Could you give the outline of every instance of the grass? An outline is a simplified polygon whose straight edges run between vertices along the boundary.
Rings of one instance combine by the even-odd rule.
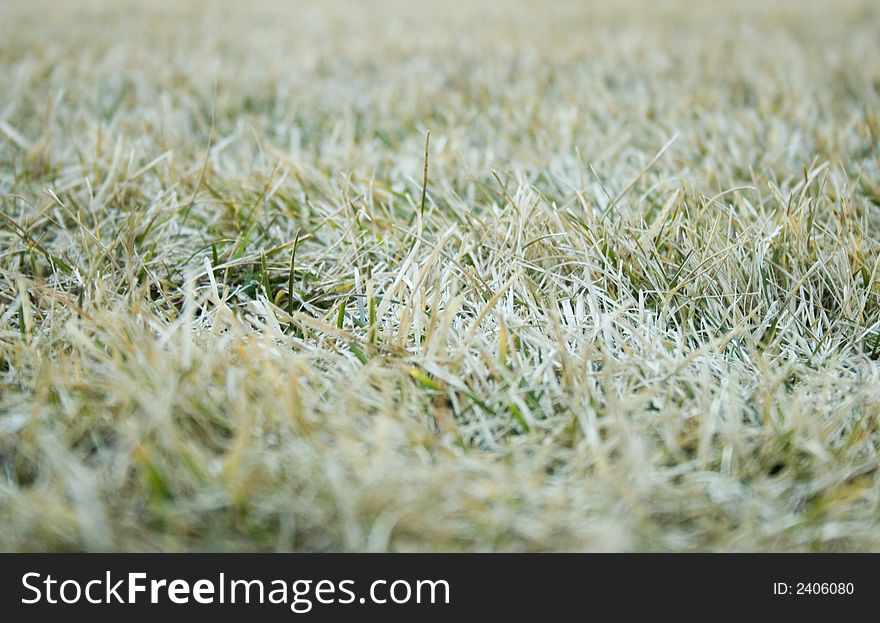
[[[423,3],[145,2],[7,0],[0,5],[0,535],[2,550],[880,550],[880,38],[880,10],[871,2],[613,3]]]

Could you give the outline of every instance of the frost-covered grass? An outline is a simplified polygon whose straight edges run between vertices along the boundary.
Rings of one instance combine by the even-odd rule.
[[[0,544],[3,550],[880,550],[880,7],[871,2],[586,3],[582,2],[156,2],[5,0],[0,4]]]

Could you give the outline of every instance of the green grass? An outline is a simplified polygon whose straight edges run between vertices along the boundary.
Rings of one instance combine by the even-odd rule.
[[[0,5],[0,531],[3,550],[877,550],[880,544],[880,11],[870,2],[647,3],[513,2],[424,3],[146,2],[8,0]]]

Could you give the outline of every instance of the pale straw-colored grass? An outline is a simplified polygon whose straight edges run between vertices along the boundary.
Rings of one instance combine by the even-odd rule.
[[[0,7],[0,546],[5,550],[863,550],[880,548],[880,154],[880,9],[872,2],[607,3],[559,2],[62,2],[5,0]]]

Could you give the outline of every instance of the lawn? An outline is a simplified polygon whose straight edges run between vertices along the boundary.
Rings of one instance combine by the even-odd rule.
[[[0,550],[502,551],[809,551],[880,550],[880,5],[867,1],[581,2],[577,1],[311,2],[2,0],[0,12]]]

